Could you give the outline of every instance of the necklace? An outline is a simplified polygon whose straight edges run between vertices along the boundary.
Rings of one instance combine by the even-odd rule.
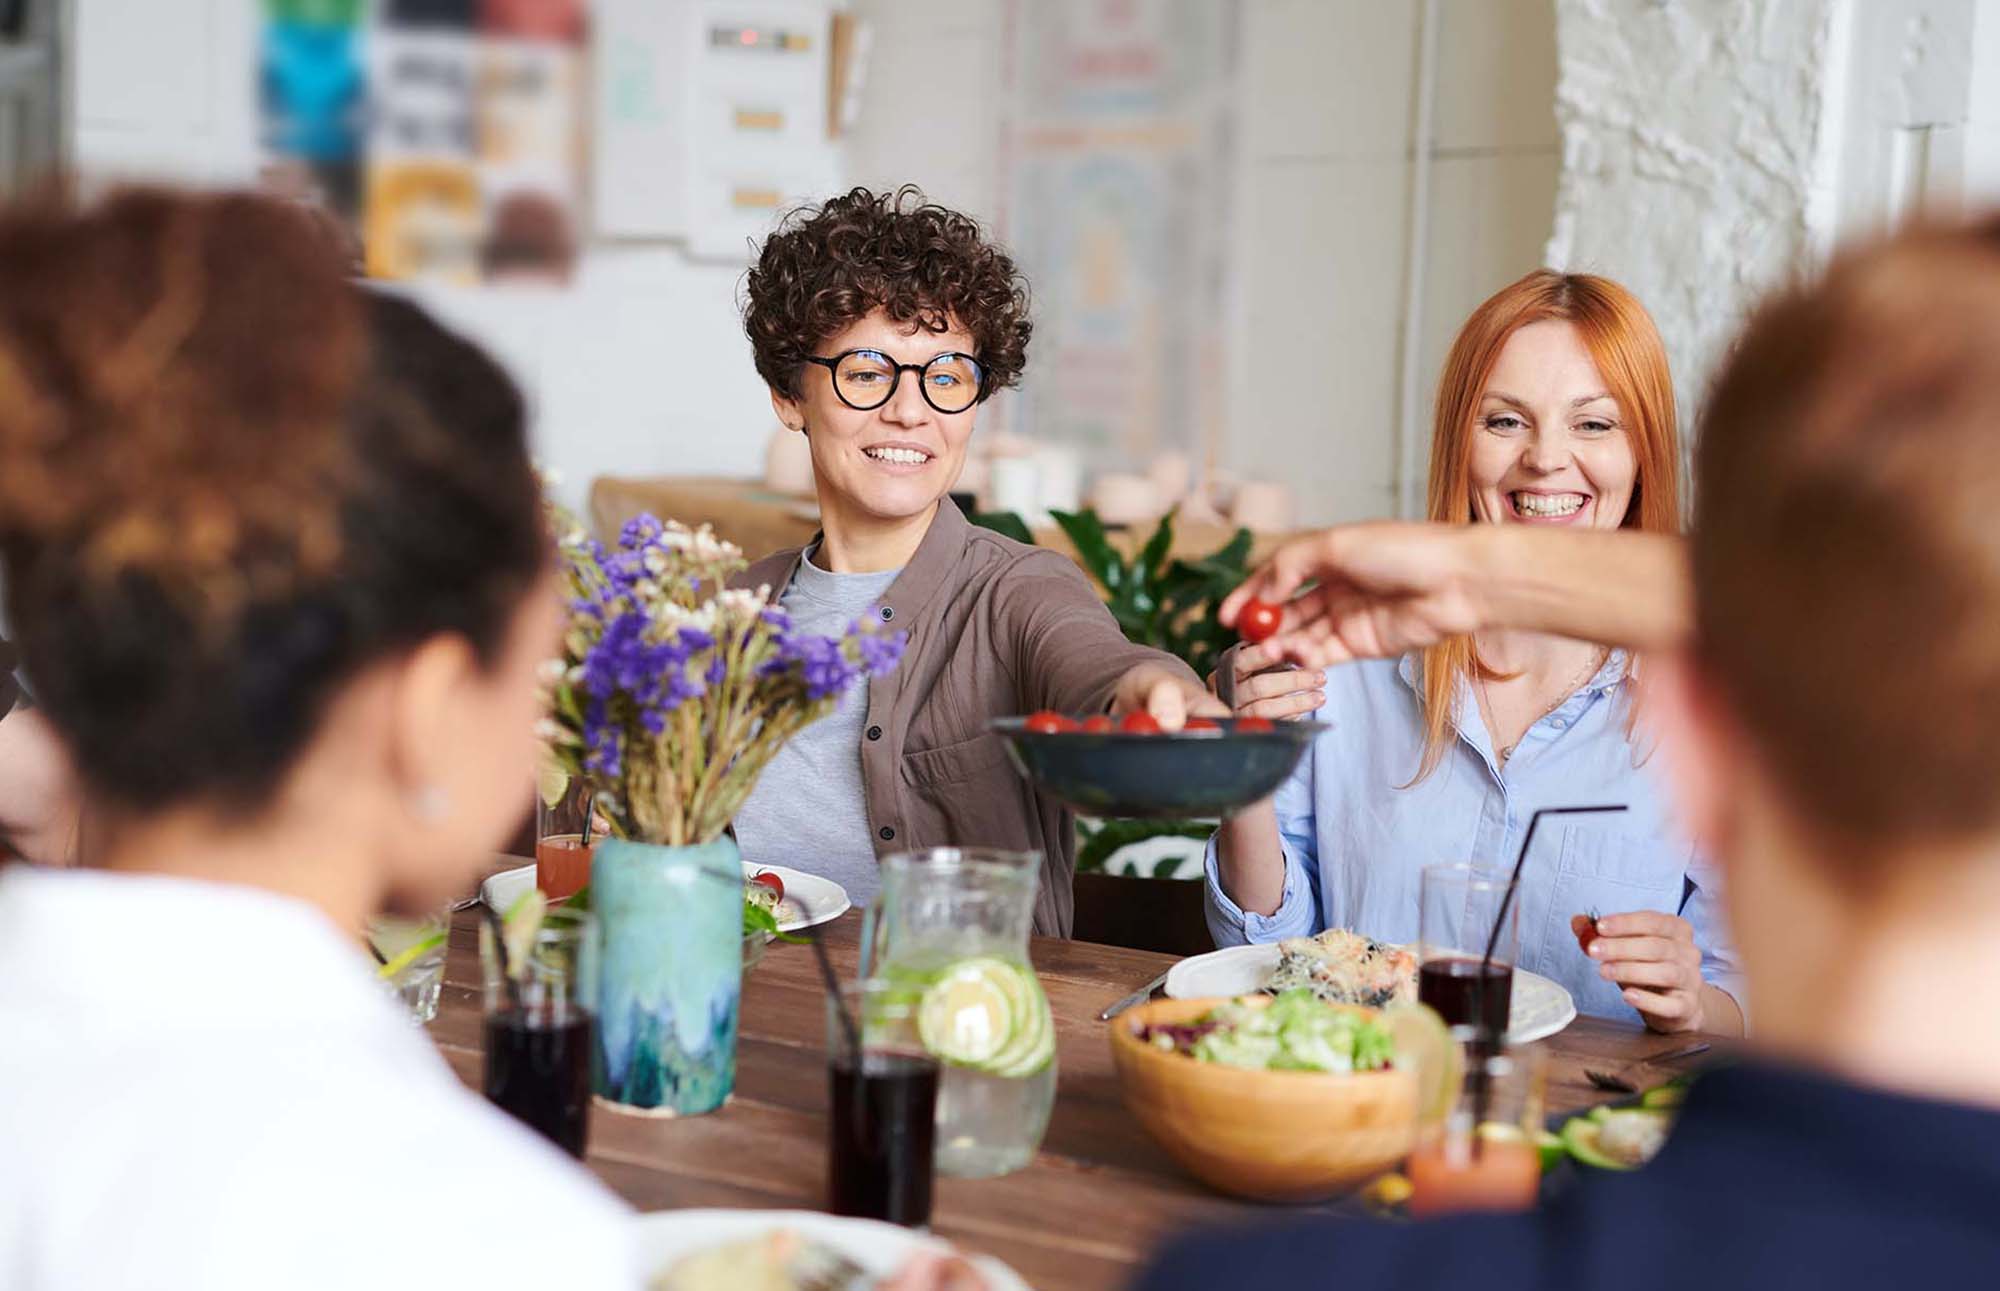
[[[1554,700],[1539,712],[1524,728],[1523,735],[1567,701],[1576,690],[1597,674],[1609,659],[1610,647],[1599,647],[1586,667],[1563,684]],[[1495,732],[1494,711],[1486,685],[1486,678],[1482,667],[1475,661],[1475,678],[1490,737]],[[1503,767],[1518,747],[1520,739],[1513,743],[1496,747],[1497,759]]]

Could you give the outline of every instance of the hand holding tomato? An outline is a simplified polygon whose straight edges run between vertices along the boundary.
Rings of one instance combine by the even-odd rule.
[[[1182,730],[1190,716],[1228,717],[1230,713],[1220,702],[1191,680],[1161,664],[1141,663],[1128,670],[1119,680],[1114,689],[1110,711],[1115,718],[1124,718],[1129,714],[1148,714],[1160,731],[1175,732]]]
[[[1325,703],[1326,673],[1319,669],[1300,669],[1287,667],[1263,645],[1244,645],[1224,657],[1223,666],[1234,666],[1237,716],[1281,720],[1311,714]],[[1216,678],[1211,674],[1211,687],[1216,686]]]
[[[1692,924],[1683,918],[1654,911],[1638,911],[1607,916],[1595,920],[1595,935],[1584,947],[1584,953],[1600,963],[1600,976],[1621,986],[1625,1000],[1640,1012],[1649,1028],[1665,1033],[1704,1029],[1702,954],[1695,941]],[[1582,946],[1586,929],[1578,931],[1578,920],[1589,922],[1587,915],[1571,919]]]

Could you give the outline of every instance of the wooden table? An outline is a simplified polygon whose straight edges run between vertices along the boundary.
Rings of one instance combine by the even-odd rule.
[[[996,1180],[939,1180],[934,1215],[935,1230],[964,1246],[1001,1257],[1041,1291],[1106,1291],[1123,1285],[1160,1239],[1193,1226],[1253,1217],[1267,1209],[1217,1195],[1182,1172],[1123,1110],[1100,1010],[1165,971],[1172,957],[1087,943],[1036,938],[1031,953],[1056,1019],[1060,1068],[1057,1101],[1042,1152],[1030,1168]],[[706,1116],[667,1121],[593,1112],[589,1164],[613,1189],[641,1211],[689,1207],[820,1208],[824,1202],[826,1079],[824,1060],[824,996],[810,948],[774,944],[743,986],[736,1094],[723,1109]],[[1605,1100],[1581,1075],[1584,1066],[1607,1068],[1684,1046],[1687,1040],[1581,1018],[1550,1042],[1550,1110],[1563,1113]],[[445,987],[432,1035],[460,1077],[477,1090],[482,1066],[475,910],[454,918]],[[859,918],[851,913],[830,926],[826,939],[836,965],[849,977],[855,972]]]

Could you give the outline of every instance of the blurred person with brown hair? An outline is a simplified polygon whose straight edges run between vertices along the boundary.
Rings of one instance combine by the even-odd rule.
[[[466,1090],[379,981],[355,934],[376,913],[419,915],[468,890],[515,823],[533,777],[537,665],[552,654],[560,616],[518,391],[491,359],[408,303],[356,287],[312,223],[270,199],[131,191],[81,211],[43,204],[0,212],[0,552],[9,621],[41,708],[92,807],[92,869],[0,869],[0,1283],[10,1288],[445,1285],[633,1286],[626,1211],[571,1160]],[[496,1198],[533,1222],[492,1228]]]
[[[835,632],[867,614],[908,632],[908,648],[895,672],[848,695],[834,714],[793,737],[770,763],[733,824],[745,860],[802,867],[840,882],[858,904],[876,894],[879,856],[925,846],[984,846],[1037,851],[1045,858],[1033,930],[1063,937],[1071,932],[1075,831],[1072,813],[1016,775],[989,720],[1044,709],[1073,716],[1147,714],[1163,728],[1178,729],[1189,714],[1223,712],[1180,659],[1128,641],[1087,577],[1068,557],[973,526],[948,497],[962,470],[981,404],[1021,378],[1031,331],[1026,288],[1012,260],[967,216],[930,203],[910,188],[879,194],[861,188],[792,214],[764,244],[747,278],[744,326],[779,420],[809,441],[823,531],[806,547],[771,554],[736,580],[745,587],[769,586],[796,628]]]
[[[1464,1217],[1397,1229],[1311,1221],[1176,1245],[1140,1284],[1151,1291],[1280,1280],[1339,1268],[1343,1280],[1418,1290],[1435,1287],[1824,1288],[1986,1284],[2000,1266],[2000,890],[2000,363],[2000,218],[1969,227],[1922,229],[1838,258],[1822,278],[1776,295],[1754,317],[1714,388],[1696,458],[1697,516],[1686,552],[1672,537],[1382,525],[1333,530],[1286,547],[1223,608],[1231,620],[1249,595],[1286,598],[1309,579],[1316,585],[1288,605],[1278,651],[1311,667],[1398,652],[1497,624],[1621,642],[1653,652],[1652,706],[1687,821],[1722,859],[1757,1032],[1747,1061],[1702,1076],[1661,1155],[1633,1176],[1587,1178],[1531,1215]]]
[[[1740,984],[1719,911],[1717,874],[1673,822],[1639,722],[1639,663],[1626,651],[1587,640],[1493,625],[1332,672],[1283,668],[1269,641],[1233,653],[1238,712],[1280,719],[1308,715],[1330,724],[1273,799],[1224,820],[1207,852],[1207,922],[1218,945],[1276,941],[1342,926],[1393,943],[1416,940],[1421,869],[1453,860],[1502,869],[1514,860],[1537,808],[1590,803],[1625,804],[1622,816],[1579,817],[1538,834],[1521,881],[1519,966],[1562,984],[1584,1014],[1642,1020],[1657,1030],[1741,1031]],[[1604,277],[1536,270],[1492,295],[1464,323],[1447,357],[1437,396],[1429,479],[1429,517],[1438,523],[1510,530],[1681,532],[1680,447],[1666,350],[1640,301]],[[1598,914],[1598,937],[1582,951],[1571,920]]]

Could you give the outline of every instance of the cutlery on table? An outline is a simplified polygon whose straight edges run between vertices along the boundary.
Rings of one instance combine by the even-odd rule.
[[[1099,1021],[1108,1021],[1131,1008],[1143,1002],[1165,983],[1168,974],[1163,972],[1142,987],[1112,1004],[1098,1015]]]

